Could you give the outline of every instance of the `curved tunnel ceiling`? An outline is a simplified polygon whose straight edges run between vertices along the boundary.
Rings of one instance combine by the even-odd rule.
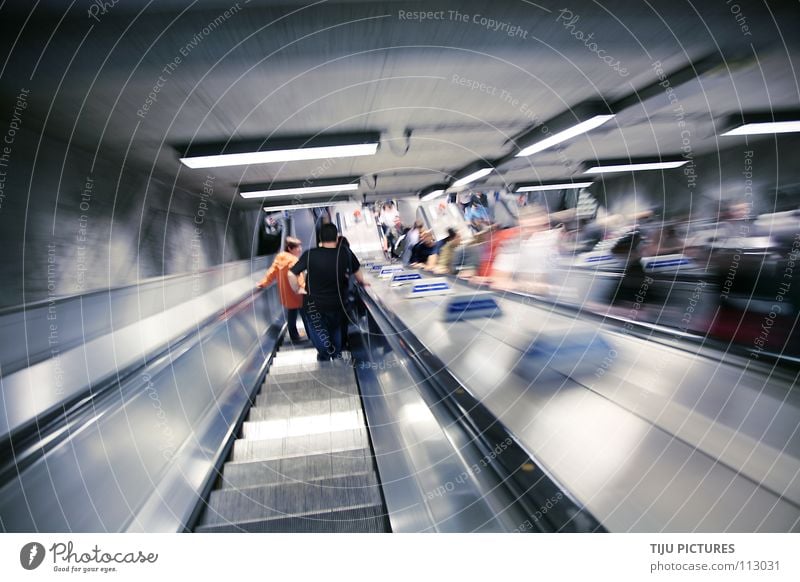
[[[310,177],[369,176],[360,189],[372,196],[399,196],[419,192],[478,159],[493,160],[513,152],[512,138],[588,99],[612,101],[634,96],[614,120],[557,148],[509,161],[485,183],[498,188],[505,182],[558,180],[577,176],[582,160],[679,154],[688,131],[694,156],[735,144],[717,136],[714,122],[740,110],[796,108],[800,94],[793,58],[797,55],[799,14],[791,3],[746,6],[747,15],[734,14],[726,2],[572,2],[569,9],[556,2],[326,2],[308,6],[299,2],[158,0],[119,3],[103,10],[94,2],[75,2],[70,10],[55,0],[5,9],[0,38],[3,48],[2,77],[19,81],[0,85],[0,107],[10,111],[21,89],[29,90],[26,127],[121,163],[132,164],[179,188],[199,192],[208,171],[216,177],[220,196],[245,208],[259,204],[236,197],[236,184],[302,181]],[[368,131],[381,131],[381,147],[375,156],[196,170],[181,167],[174,145],[187,143]],[[719,58],[721,64],[679,85],[638,101],[637,91],[659,80],[659,72],[677,70],[710,54]],[[417,11],[430,13],[423,21]]]

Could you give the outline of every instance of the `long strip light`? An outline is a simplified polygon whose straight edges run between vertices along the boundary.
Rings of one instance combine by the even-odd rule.
[[[787,133],[796,132],[800,132],[800,121],[774,121],[776,122],[746,123],[738,127],[725,132],[720,135],[724,136],[756,135],[765,134]]]
[[[471,173],[466,176],[455,181],[452,185],[452,187],[458,187],[466,185],[475,181],[491,173],[494,168],[488,167],[490,168],[483,168]]]
[[[519,192],[546,191],[551,190],[574,189],[578,189],[590,187],[594,182],[574,182],[554,184],[545,184],[521,186],[514,191]]]
[[[423,201],[428,201],[436,198],[439,197],[445,193],[445,189],[436,189],[422,196],[421,199]]]
[[[682,160],[680,161],[656,162],[610,165],[604,166],[598,165],[590,167],[583,174],[598,174],[618,172],[654,170],[663,169],[673,169],[687,164],[690,160]]]
[[[295,161],[364,156],[376,154],[378,143],[371,143],[301,148],[225,154],[180,158],[180,162],[192,169],[201,168],[223,167]]]
[[[349,191],[357,190],[359,187],[359,183],[345,183],[343,184],[338,184],[319,186],[313,186],[292,188],[272,189],[249,191],[240,191],[240,196],[245,199],[256,198],[272,198],[286,196],[308,194]]]
[[[516,157],[525,157],[544,150],[569,139],[598,127],[613,118],[613,114],[608,115],[597,115],[587,120],[526,147],[516,154]]]

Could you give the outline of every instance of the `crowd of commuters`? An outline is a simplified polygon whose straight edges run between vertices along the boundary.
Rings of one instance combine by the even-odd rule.
[[[719,299],[705,301],[732,324],[721,319],[705,321],[695,315],[688,330],[730,339],[760,325],[763,315],[750,313],[762,301],[786,300],[764,345],[784,343],[791,333],[794,304],[800,305],[800,284],[781,289],[778,274],[793,273],[794,263],[800,256],[800,211],[792,210],[760,216],[742,204],[731,203],[721,208],[716,216],[705,219],[690,216],[663,218],[656,208],[627,215],[606,213],[602,208],[591,216],[580,216],[574,208],[551,213],[537,203],[517,205],[514,225],[498,224],[483,196],[475,194],[458,198],[464,221],[451,226],[440,240],[420,219],[405,227],[393,202],[375,205],[375,217],[382,234],[387,255],[410,268],[423,269],[435,274],[450,274],[497,288],[552,296],[559,301],[578,301],[583,308],[599,309],[600,304],[628,312],[645,276],[658,278],[657,274],[645,274],[647,262],[659,257],[678,257],[661,264],[676,264],[707,293],[712,289]],[[292,342],[299,338],[295,325],[298,312],[321,359],[339,358],[346,335],[342,323],[346,318],[348,289],[353,283],[363,283],[358,261],[340,240],[333,224],[320,229],[320,246],[303,253],[300,241],[290,238],[259,286],[265,286],[277,279]],[[637,310],[637,318],[681,328],[679,319],[694,299],[677,295],[674,271],[667,271],[663,293],[652,288]],[[612,269],[620,274],[619,283],[604,292],[595,273]],[[577,295],[568,287],[581,277],[587,278],[591,296]],[[677,305],[676,321],[669,321],[671,302]]]

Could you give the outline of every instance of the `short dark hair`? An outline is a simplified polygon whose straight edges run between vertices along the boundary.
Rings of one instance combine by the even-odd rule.
[[[324,243],[337,242],[338,236],[338,229],[334,224],[328,223],[322,225],[320,229],[320,242]]]
[[[289,252],[301,246],[302,244],[300,240],[296,238],[292,237],[286,237],[285,242],[285,251]]]

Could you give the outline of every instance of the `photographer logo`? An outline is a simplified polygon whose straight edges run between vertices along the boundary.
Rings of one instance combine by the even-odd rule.
[[[30,542],[23,546],[20,552],[20,562],[23,568],[27,570],[33,570],[41,565],[45,557],[45,549],[42,544],[35,542]]]

